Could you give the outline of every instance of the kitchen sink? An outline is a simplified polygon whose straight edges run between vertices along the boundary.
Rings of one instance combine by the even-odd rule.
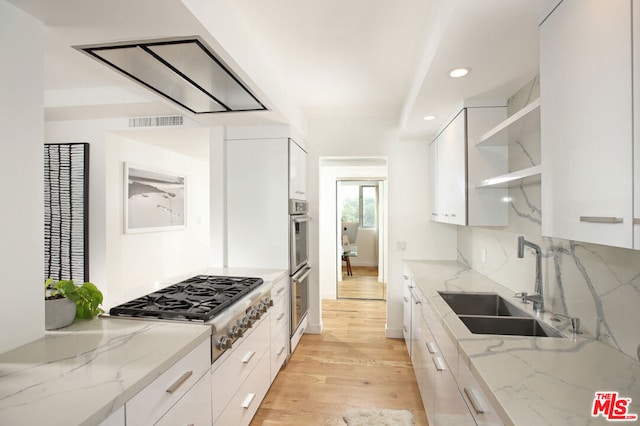
[[[443,299],[459,317],[471,333],[478,334],[509,335],[540,337],[564,337],[561,333],[541,322],[496,293],[460,292],[438,292]]]
[[[517,307],[496,293],[446,292],[439,292],[440,295],[456,314],[461,315],[477,315],[498,316],[521,317],[530,317],[525,311]]]
[[[472,333],[478,334],[514,335],[523,336],[546,337],[564,337],[562,334],[534,318],[499,317],[479,316],[470,316],[458,315],[462,321]]]

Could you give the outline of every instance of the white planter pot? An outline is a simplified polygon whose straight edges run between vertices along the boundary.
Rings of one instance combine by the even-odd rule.
[[[57,299],[45,300],[45,330],[53,330],[65,327],[73,323],[76,313],[76,304],[67,298]]]

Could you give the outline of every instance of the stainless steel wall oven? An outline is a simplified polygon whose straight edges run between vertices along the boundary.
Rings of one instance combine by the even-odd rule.
[[[290,266],[291,288],[291,336],[293,336],[304,318],[308,312],[309,276],[311,269],[308,265],[309,227],[310,218],[308,215],[308,206],[306,201],[290,199],[289,203],[290,225]]]

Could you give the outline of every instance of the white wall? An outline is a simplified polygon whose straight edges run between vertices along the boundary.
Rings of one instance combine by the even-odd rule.
[[[0,211],[0,221],[3,225],[2,242],[0,246],[0,262],[3,276],[0,282],[4,295],[0,300],[0,354],[44,335],[43,271],[44,267],[43,234],[44,227],[43,198],[43,151],[42,142],[44,137],[43,114],[43,25],[5,1],[0,0],[0,56],[2,60],[0,72],[0,173],[3,183],[3,199]]]
[[[387,317],[387,337],[402,337],[402,261],[406,259],[423,259],[456,260],[457,230],[455,226],[430,222],[428,154],[428,144],[424,141],[401,141],[394,144],[388,157],[389,171],[388,201],[389,205],[389,271]],[[406,250],[399,250],[397,245],[403,241],[406,245]]]
[[[106,202],[107,282],[104,306],[109,307],[143,295],[165,285],[159,284],[168,278],[199,271],[212,264],[211,259],[209,216],[209,169],[208,158],[198,160],[188,156],[123,137],[110,134],[107,139],[106,150]],[[186,175],[186,229],[180,230],[124,234],[124,163],[154,170]]]
[[[103,307],[107,309],[114,305],[155,290],[158,282],[171,277],[184,274],[216,264],[222,265],[221,253],[213,250],[210,242],[211,226],[209,171],[208,158],[197,160],[191,157],[135,140],[136,134],[140,140],[145,129],[129,132],[127,119],[47,122],[45,141],[50,142],[90,142],[90,148],[90,280],[100,288],[105,297]],[[137,165],[187,174],[187,229],[183,230],[137,234],[125,234],[123,224],[124,162],[131,162]],[[188,143],[210,144],[217,139],[207,133],[203,141],[182,141]],[[222,221],[219,210],[215,210],[217,220]],[[215,228],[218,233],[224,225],[218,223]],[[180,138],[180,132],[171,134]]]

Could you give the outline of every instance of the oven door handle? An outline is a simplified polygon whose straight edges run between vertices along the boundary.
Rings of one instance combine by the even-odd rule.
[[[292,281],[297,282],[299,282],[307,278],[310,273],[312,268],[310,266],[306,266],[303,270],[299,272],[300,276],[295,276],[295,274],[292,278]]]
[[[302,216],[300,217],[295,217],[291,220],[295,223],[300,223],[312,221],[310,216]]]

